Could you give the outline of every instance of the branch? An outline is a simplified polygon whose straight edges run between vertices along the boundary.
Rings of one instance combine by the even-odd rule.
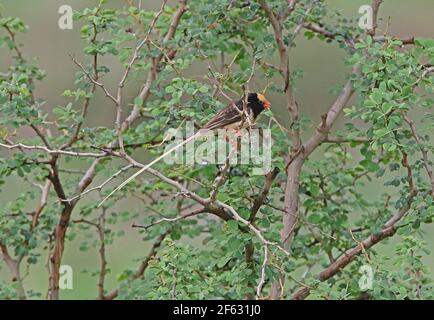
[[[283,39],[282,21],[277,19],[276,15],[268,5],[265,0],[259,0],[259,2],[273,28],[274,36],[278,48],[280,64],[279,68],[282,72],[284,79],[284,90],[286,97],[287,108],[291,123],[289,136],[290,135],[292,144],[289,153],[294,154],[301,150],[302,143],[299,125],[293,126],[298,122],[300,113],[298,105],[296,101],[290,81],[290,67],[288,49]],[[297,215],[298,209],[298,203],[299,177],[302,165],[302,161],[296,161],[287,172],[287,179],[285,189],[285,213],[283,217],[283,229],[281,232],[281,240],[285,249],[290,249],[290,241],[288,235],[291,231],[292,219]],[[281,274],[279,279],[273,282],[270,295],[271,299],[277,299],[280,295],[279,293],[283,285],[284,278]],[[268,247],[264,245],[264,255],[265,257],[260,282],[257,288],[257,298],[260,294],[265,280],[265,265],[268,252]]]
[[[405,215],[409,210],[412,202],[417,192],[413,192],[409,197],[406,205],[397,212],[385,223],[383,228],[380,232],[374,233],[354,247],[348,250],[338,259],[321,272],[318,277],[319,281],[323,282],[331,278],[338,273],[353,261],[360,254],[369,249],[381,241],[394,235],[399,227],[397,224]],[[293,296],[293,299],[299,300],[304,299],[310,294],[311,288],[304,287],[296,292]]]
[[[287,72],[287,66],[285,66],[287,63],[287,48],[284,42],[282,32],[282,28],[281,23],[273,10],[269,6],[265,0],[259,0],[258,2],[266,14],[273,28],[274,36],[279,50],[280,60],[281,63],[280,68],[286,76]]]
[[[354,90],[351,79],[346,83],[335,101],[332,105],[327,113],[323,115],[321,123],[317,127],[315,132],[304,145],[304,158],[308,157],[324,140],[326,138],[329,131],[334,124],[338,116],[346,105],[353,94]],[[361,73],[360,66],[356,65],[358,66],[353,67],[353,75],[360,76]]]
[[[107,207],[103,206],[101,209],[101,213],[99,217],[98,226],[98,233],[100,244],[99,252],[100,260],[100,267],[98,283],[98,295],[99,299],[103,300],[105,296],[104,293],[105,278],[107,270],[107,263],[105,247],[105,227],[106,215]]]
[[[154,16],[151,22],[147,33],[143,40],[135,47],[132,59],[128,64],[120,81],[118,85],[117,95],[115,104],[117,108],[115,124],[116,122],[116,134],[117,132],[119,146],[122,153],[125,153],[124,145],[123,141],[122,132],[122,125],[121,121],[123,109],[122,107],[122,103],[123,89],[128,76],[132,67],[139,57],[139,52],[144,45],[150,41],[150,36],[158,19],[163,12],[167,2],[167,0],[164,0],[162,4],[161,8]]]
[[[155,13],[153,18],[151,22],[150,23],[148,31],[146,35],[142,41],[135,47],[132,59],[131,59],[126,68],[124,73],[118,86],[118,93],[117,97],[118,102],[121,98],[119,97],[121,93],[119,91],[120,89],[121,91],[124,86],[126,81],[129,73],[132,68],[132,67],[139,57],[139,52],[142,47],[148,42],[149,42],[151,33],[154,28],[156,23],[163,12],[168,0],[163,0],[163,2],[160,9],[157,13]]]
[[[410,127],[412,135],[418,146],[422,155],[423,160],[423,164],[430,180],[431,184],[431,195],[434,199],[434,176],[432,166],[428,158],[428,151],[422,144],[420,140],[420,138],[417,132],[413,121],[407,116],[405,116],[404,119]]]
[[[157,250],[161,245],[161,244],[165,238],[171,231],[170,229],[167,231],[159,236],[153,244],[148,254],[134,274],[132,278],[134,280],[139,278],[142,277],[149,264],[149,263],[155,256],[157,252]],[[118,289],[115,289],[109,294],[104,297],[104,300],[111,300],[115,299],[118,295],[119,293]]]
[[[297,144],[293,144],[290,154],[289,154],[285,170],[287,173],[287,182],[285,188],[284,214],[283,221],[284,226],[281,232],[281,240],[286,250],[290,250],[299,213],[299,189],[300,173],[305,160],[323,141],[327,136],[329,131],[332,127],[338,116],[353,94],[353,86],[350,78],[326,114],[322,116],[322,120],[314,133],[305,144]],[[284,279],[283,274],[279,280],[274,282],[272,288],[270,295],[270,299],[277,299],[281,296],[283,288],[282,286]],[[355,66],[352,72],[358,75],[361,67]]]
[[[241,217],[236,211],[233,207],[226,204],[218,201],[217,204],[224,208],[229,212],[230,212],[233,219],[243,224],[251,230],[258,237],[261,242],[263,246],[264,254],[264,259],[262,264],[261,273],[261,277],[257,286],[256,293],[256,298],[260,300],[262,290],[265,283],[266,274],[265,273],[265,269],[268,262],[268,258],[269,248],[270,245],[274,246],[284,253],[287,257],[291,254],[287,251],[276,243],[266,240],[261,231],[256,227],[249,221]]]
[[[335,40],[337,36],[341,36],[345,38],[345,41],[350,48],[354,49],[354,46],[357,39],[350,39],[346,38],[343,34],[334,33],[328,30],[324,27],[316,23],[312,22],[304,22],[302,25],[304,28],[318,34],[320,34],[326,38],[331,40]],[[391,37],[394,39],[400,41],[405,45],[415,45],[415,36],[407,36],[405,37]],[[384,35],[374,35],[372,38],[374,42],[385,42],[388,37]]]
[[[103,187],[116,178],[123,172],[131,168],[133,166],[131,165],[127,165],[116,172],[104,181],[104,182],[97,186],[86,190],[87,191],[82,192],[79,194],[71,198],[67,199],[59,200],[62,201],[67,202],[71,202],[78,199],[87,194],[91,192],[96,190],[101,191]]]
[[[49,194],[49,192],[51,185],[51,180],[47,179],[42,189],[42,193],[40,202],[37,208],[33,214],[32,219],[31,230],[34,230],[36,227],[41,213],[45,206],[46,206]]]
[[[156,170],[148,167],[147,172],[153,175],[162,181],[165,182],[179,190],[183,196],[187,197],[192,199],[203,206],[208,209],[212,209],[209,205],[209,200],[201,197],[195,193],[189,190],[182,185],[178,182],[163,175],[163,174]],[[210,211],[214,211],[216,210],[212,210]],[[140,165],[143,166],[144,168],[144,165]]]
[[[370,142],[373,140],[366,137],[356,137],[348,139],[347,138],[339,137],[331,137],[327,135],[322,142],[325,143],[333,143],[337,144],[346,143],[355,143],[353,142],[360,143]]]
[[[50,284],[49,295],[51,299],[59,299],[59,270],[63,253],[65,237],[72,211],[79,197],[71,202],[62,202],[64,207],[55,231],[55,243],[53,252],[50,258],[51,267],[50,272]],[[101,162],[102,156],[96,158],[78,184],[76,190],[77,194],[83,192],[90,184],[94,177],[97,165]],[[149,97],[151,86],[158,72],[158,65],[163,56],[157,59],[153,58],[153,65],[148,74],[147,80],[144,87],[139,96],[145,101]],[[181,17],[185,10],[186,4],[186,0],[180,0],[180,5],[174,15],[168,32],[164,40],[170,40],[173,36],[176,30]],[[130,114],[121,125],[121,131],[126,130],[140,115],[140,107],[135,105]],[[66,199],[61,185],[56,172],[53,172],[52,179],[53,185],[60,199]],[[76,63],[85,73],[91,82],[100,87],[112,101],[116,103],[117,99],[113,97],[103,85],[91,77],[78,62]],[[53,155],[52,167],[54,171],[55,167],[56,155]],[[112,142],[108,147],[113,147],[116,142]],[[172,50],[171,55],[176,53]]]
[[[344,35],[332,32],[327,30],[327,29],[320,25],[316,23],[312,22],[304,22],[302,25],[304,28],[321,35],[328,39],[333,40],[335,40],[337,36],[341,36],[345,38],[346,43],[350,48],[354,49],[355,41],[354,39],[349,39],[344,36]]]
[[[136,161],[127,155],[118,155],[131,163],[129,164],[142,168],[147,167],[145,171],[153,175],[172,186],[181,191],[181,194],[194,200],[203,206],[201,210],[215,214],[224,220],[233,219],[243,224],[254,233],[255,233],[262,243],[264,251],[264,259],[261,274],[261,278],[258,284],[256,292],[259,300],[263,286],[265,283],[265,268],[268,262],[268,254],[270,245],[276,246],[280,250],[289,256],[289,252],[282,248],[276,243],[271,242],[265,239],[260,230],[249,221],[241,217],[232,206],[226,204],[219,201],[212,201],[212,199],[205,199],[201,197],[176,181],[167,177],[158,171]],[[186,217],[181,217],[173,219],[177,220],[182,219]],[[164,219],[160,222],[167,221],[167,219]],[[191,214],[197,214],[195,211]],[[142,226],[145,228],[148,226]]]
[[[96,228],[99,229],[99,225],[98,224],[88,220],[84,219],[75,219],[77,220],[73,220],[72,222],[77,224],[81,223],[83,224],[87,224]]]
[[[15,34],[5,23],[3,26],[9,35],[13,48],[17,54],[19,60],[23,63],[26,61],[16,41]],[[47,140],[38,127],[33,124],[30,124],[30,126],[37,135],[41,139],[43,143],[46,147],[50,148],[50,146]],[[35,99],[34,97],[32,89],[30,87],[31,99],[31,100],[33,104]],[[33,78],[29,78],[29,84],[33,83]]]
[[[162,55],[157,59],[152,60],[153,65],[151,69],[148,74],[147,79],[144,86],[139,95],[140,98],[144,101],[146,101],[150,95],[150,91],[152,84],[156,77],[158,72],[158,63],[162,60]],[[180,20],[183,14],[186,10],[186,0],[179,0],[180,5],[172,19],[169,30],[164,39],[168,41],[174,36],[176,30]],[[90,185],[94,177],[96,168],[99,163],[101,159],[97,158],[88,169],[85,174],[80,181],[77,187],[77,192],[81,193]],[[128,117],[124,120],[121,126],[121,131],[124,131],[129,128],[131,124],[137,120],[140,115],[140,107],[135,105],[132,110]],[[115,148],[115,143],[114,141],[108,145],[107,149]],[[80,198],[76,198],[74,202],[78,200]]]
[[[379,233],[373,234],[364,240],[359,244],[353,248],[345,252],[342,257],[338,259],[321,272],[318,277],[321,282],[323,282],[329,279],[338,273],[356,258],[360,254],[365,250],[369,249],[379,242],[386,238],[393,236],[397,230],[395,226],[392,226],[387,228],[382,229]],[[304,287],[296,292],[293,296],[293,299],[297,300],[301,300],[306,298],[311,292],[311,288]]]
[[[79,67],[89,80],[91,83],[101,88],[104,92],[107,97],[115,103],[117,104],[117,100],[106,88],[104,83],[99,82],[90,75],[90,74],[81,63],[76,60],[71,54],[70,56],[71,58],[74,63]]]
[[[12,144],[8,144],[0,143],[0,147],[3,147],[9,149],[17,149],[36,150],[40,150],[52,155],[57,155],[61,154],[66,155],[80,157],[88,157],[99,158],[107,156],[107,153],[101,153],[81,152],[69,151],[58,149],[51,149],[45,146],[35,145],[27,145],[20,143]]]
[[[224,184],[227,171],[229,169],[230,165],[230,161],[234,151],[234,149],[231,149],[230,153],[226,159],[224,164],[220,171],[220,174],[218,174],[213,183],[211,192],[209,198],[211,202],[215,202],[218,192],[219,188]]]
[[[372,27],[368,32],[369,35],[373,36],[375,35],[378,24],[378,14],[380,7],[380,6],[383,1],[384,0],[373,0],[371,5],[373,12],[372,23]]]
[[[79,121],[76,126],[76,127],[72,136],[67,143],[63,144],[65,145],[60,148],[63,149],[72,146],[78,139],[80,131],[85,120],[87,114],[91,99],[91,97],[96,90],[97,86],[94,82],[93,85],[84,99],[81,116]],[[98,70],[98,52],[93,53],[93,65],[94,81],[98,81],[99,77]],[[93,36],[90,42],[95,45],[98,33],[96,24],[92,21],[93,29]],[[95,15],[99,12],[101,8],[102,2],[100,1],[96,11]]]
[[[24,58],[22,53],[18,46],[17,42],[16,44],[15,33],[5,24],[3,24],[2,27],[4,27],[7,32],[8,33],[11,40],[11,42],[13,46],[13,48],[17,55],[19,60],[24,62]]]
[[[153,81],[156,79],[158,71],[158,66],[164,55],[162,53],[160,56],[152,60],[152,66],[147,75],[147,77],[143,88],[139,94],[140,100],[146,101],[150,95],[150,92]],[[166,43],[173,38],[175,34],[182,16],[186,10],[187,0],[179,0],[179,6],[177,10],[173,16],[172,20],[170,24],[169,30],[164,38],[163,42]],[[140,115],[140,106],[134,105],[133,109],[130,114],[123,122],[121,126],[122,131],[126,130]],[[175,55],[175,51],[172,50],[169,56],[171,59]]]
[[[104,290],[104,286],[107,269],[107,264],[105,248],[105,227],[106,213],[107,207],[103,206],[101,209],[101,213],[98,219],[98,223],[93,222],[85,219],[81,219],[73,220],[74,223],[82,223],[87,224],[97,229],[100,244],[99,249],[100,262],[100,266],[98,284],[98,299],[103,300],[105,299]]]
[[[294,11],[296,6],[299,1],[300,0],[288,0],[288,5],[285,10],[284,10],[279,14],[278,19],[283,22],[284,21],[287,19],[290,14]]]
[[[272,184],[274,180],[277,176],[279,172],[279,170],[276,166],[273,170],[266,174],[265,178],[265,182],[261,193],[255,198],[250,214],[250,221],[254,221],[257,213],[265,201],[271,188]]]
[[[194,216],[205,212],[204,208],[203,207],[201,208],[188,213],[178,216],[174,218],[163,218],[147,225],[138,225],[134,223],[133,223],[132,227],[135,228],[141,228],[146,230],[153,226],[160,224],[164,222],[176,222],[180,220],[186,219],[186,218]]]
[[[48,141],[44,135],[42,133],[38,127],[32,124],[30,124],[30,126],[36,134],[41,140],[43,143],[47,148],[51,148],[51,147]]]
[[[393,39],[400,41],[404,44],[402,45],[414,45],[415,43],[415,37],[413,36],[409,36],[405,37],[393,37]],[[377,35],[373,37],[373,41],[376,42],[385,42],[387,38],[386,36],[382,35]]]
[[[20,265],[21,259],[13,259],[9,254],[7,247],[1,241],[0,244],[0,251],[4,260],[10,271],[12,276],[12,282],[17,283],[16,291],[20,299],[26,299],[26,296],[24,288],[22,284],[22,281],[20,273]]]

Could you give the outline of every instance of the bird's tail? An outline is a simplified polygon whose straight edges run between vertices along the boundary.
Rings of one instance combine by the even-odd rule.
[[[110,197],[116,192],[122,188],[134,179],[139,175],[147,170],[152,166],[164,158],[168,155],[196,138],[197,138],[205,134],[205,133],[209,131],[207,130],[201,129],[203,130],[200,130],[195,134],[178,144],[171,148],[160,156],[155,159],[151,162],[143,167],[123,182],[107,195],[98,205],[99,208],[109,197]]]

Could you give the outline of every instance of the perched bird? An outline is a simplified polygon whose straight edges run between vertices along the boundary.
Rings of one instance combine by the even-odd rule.
[[[231,130],[237,130],[247,128],[252,124],[254,124],[260,113],[271,106],[270,102],[266,99],[264,95],[257,93],[249,93],[247,96],[246,116],[243,109],[246,100],[242,98],[235,103],[231,103],[220,111],[210,120],[195,134],[170,149],[142,168],[118,186],[106,197],[100,202],[99,206],[114,193],[119,190],[139,175],[148,169],[153,165],[171,153],[189,142],[214,130],[222,129]]]
[[[228,105],[215,115],[209,122],[204,125],[202,129],[206,130],[225,129],[236,129],[247,128],[250,123],[254,123],[256,119],[263,110],[270,108],[271,105],[264,95],[257,93],[249,93],[247,97],[247,111],[249,119],[244,119],[247,117],[242,117],[244,99],[241,99],[235,103],[232,103]]]

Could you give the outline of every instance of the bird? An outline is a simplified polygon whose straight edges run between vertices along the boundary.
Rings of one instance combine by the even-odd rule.
[[[212,118],[195,134],[170,149],[160,156],[155,159],[151,162],[143,167],[122,183],[111,192],[99,203],[98,207],[102,205],[108,198],[142,173],[147,170],[153,165],[174,151],[191,141],[212,131],[221,129],[230,130],[239,130],[250,127],[256,120],[263,111],[271,107],[271,103],[267,100],[263,94],[257,93],[247,93],[247,100],[244,96],[236,102],[232,102],[221,110]],[[247,101],[245,110],[247,114],[244,113],[244,106]]]
[[[247,112],[248,120],[245,116],[242,117],[245,100],[242,98],[235,103],[230,103],[218,113],[201,128],[204,130],[229,129],[240,129],[249,127],[250,125],[254,123],[261,112],[271,107],[270,102],[265,97],[265,96],[259,93],[249,93],[247,96]]]

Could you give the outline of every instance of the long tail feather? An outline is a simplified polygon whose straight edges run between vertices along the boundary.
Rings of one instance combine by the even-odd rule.
[[[208,131],[200,130],[195,134],[178,144],[171,148],[160,156],[158,157],[135,173],[130,177],[123,182],[107,195],[98,205],[99,208],[109,197],[110,197],[116,192],[121,189],[139,175],[150,168],[150,167],[158,162],[174,151],[175,151],[189,142],[196,138],[197,138],[207,132]]]

